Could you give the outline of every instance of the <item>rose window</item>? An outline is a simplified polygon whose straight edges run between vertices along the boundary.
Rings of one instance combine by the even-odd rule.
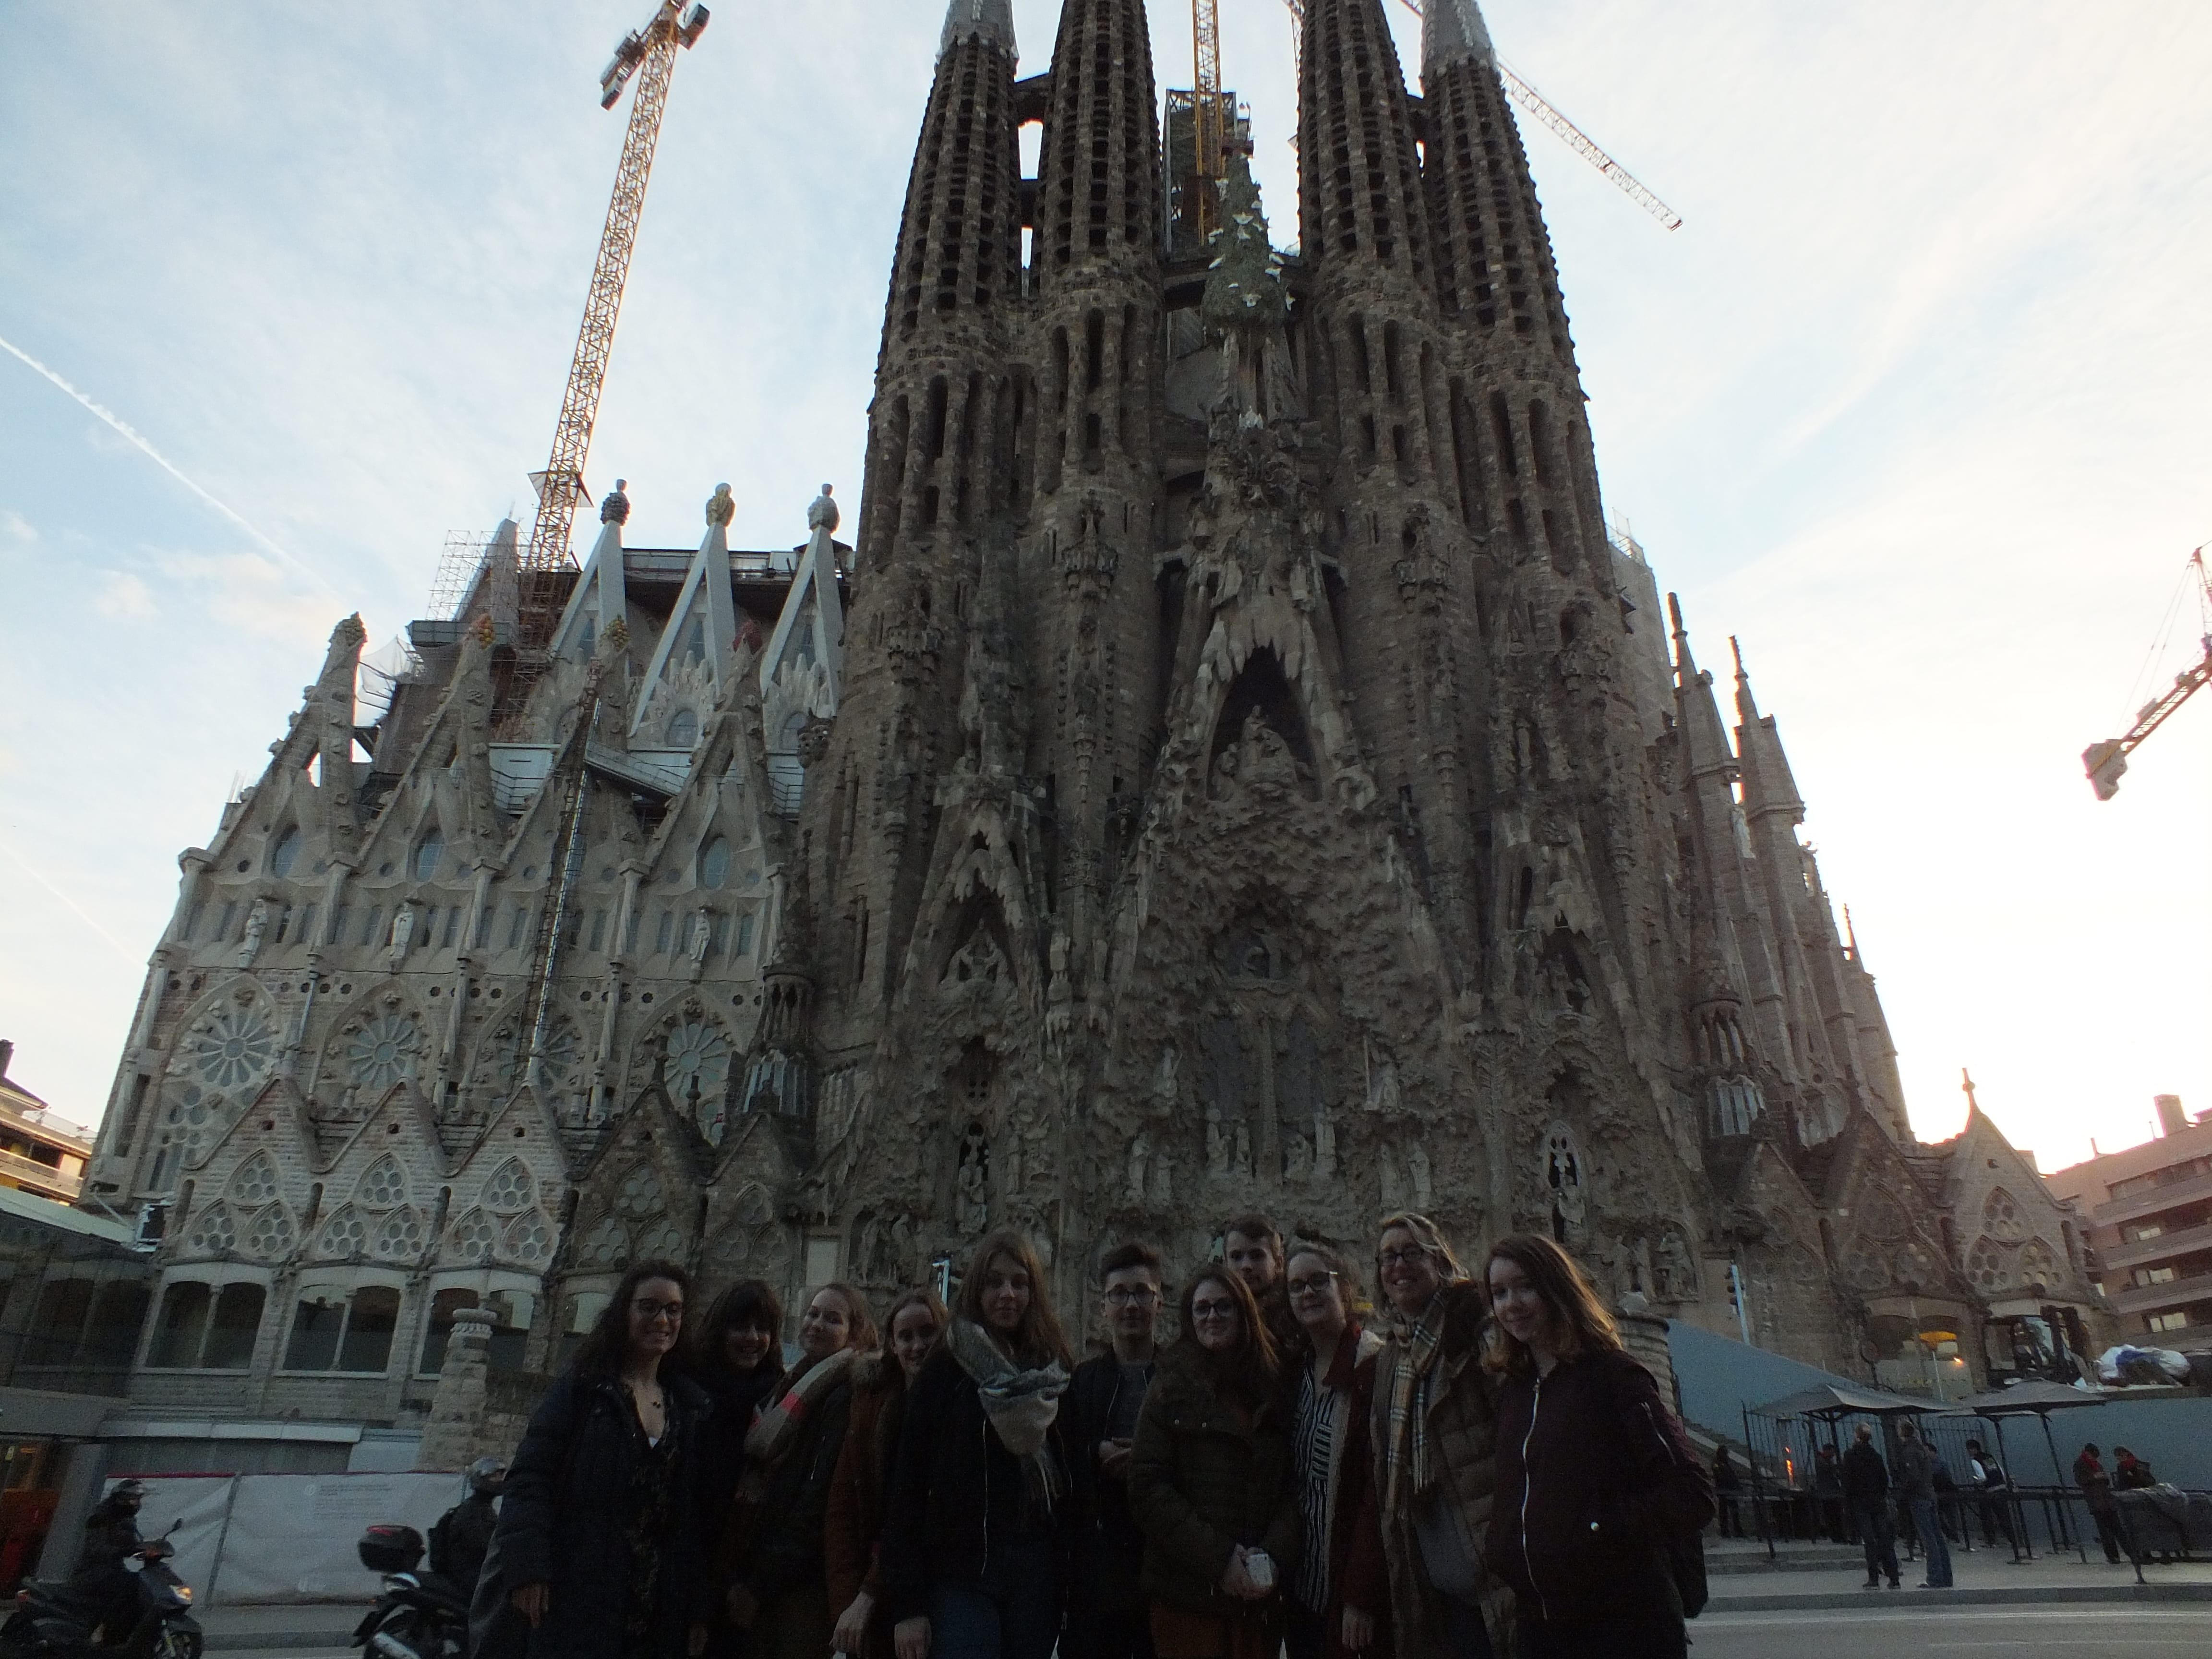
[[[628,1233],[620,1222],[614,1218],[609,1217],[600,1221],[584,1238],[578,1249],[578,1260],[584,1266],[612,1268],[627,1263],[630,1255]]]
[[[188,1243],[194,1254],[218,1255],[230,1251],[235,1243],[235,1226],[228,1206],[218,1200],[204,1212],[191,1232]]]
[[[253,1217],[246,1233],[246,1248],[248,1255],[262,1261],[276,1261],[287,1255],[294,1246],[295,1231],[291,1217],[282,1204],[270,1204]]]
[[[363,1176],[356,1196],[361,1202],[375,1208],[384,1208],[406,1202],[408,1195],[408,1185],[404,1173],[394,1158],[386,1157],[377,1160]]]
[[[415,1075],[421,1047],[420,1031],[412,1018],[402,1013],[389,1012],[369,1018],[353,1036],[345,1054],[350,1076],[356,1085],[381,1090]]]
[[[1985,1237],[1978,1242],[1970,1254],[1966,1263],[1968,1276],[1978,1287],[1985,1291],[1993,1289],[2007,1282],[2009,1277],[2005,1269],[2002,1256],[1994,1243]]]
[[[212,1088],[232,1095],[246,1091],[264,1079],[273,1066],[277,1053],[277,1036],[267,1017],[257,1008],[231,1006],[218,1011],[198,1025],[185,1046],[200,1079]]]
[[[549,1034],[541,1056],[544,1079],[550,1086],[559,1087],[568,1083],[574,1074],[578,1065],[580,1043],[575,1027],[564,1021],[556,1024]]]
[[[542,1212],[532,1211],[516,1221],[508,1230],[506,1246],[507,1255],[515,1261],[530,1264],[540,1263],[550,1255],[553,1243],[552,1229]]]
[[[678,1101],[703,1098],[722,1092],[728,1080],[731,1054],[729,1043],[717,1026],[695,1019],[671,1028],[666,1038],[665,1085],[671,1095]]]
[[[2015,1201],[2008,1192],[2000,1188],[1991,1194],[1984,1206],[1984,1227],[1994,1237],[2005,1242],[2017,1242],[2026,1236],[2027,1230]]]
[[[461,1217],[449,1231],[448,1252],[457,1259],[471,1262],[485,1261],[492,1253],[495,1241],[495,1223],[482,1209],[472,1209]]]
[[[265,1154],[256,1153],[239,1167],[230,1183],[229,1196],[249,1210],[267,1203],[276,1195],[277,1182],[273,1164]]]
[[[349,1204],[335,1213],[322,1230],[318,1252],[325,1257],[339,1258],[359,1255],[367,1252],[368,1224],[360,1212]]]
[[[686,1242],[682,1230],[673,1220],[663,1220],[657,1225],[647,1230],[640,1239],[638,1244],[639,1258],[642,1260],[680,1259],[684,1252]]]
[[[485,1186],[483,1200],[490,1209],[503,1213],[513,1213],[530,1206],[535,1200],[534,1181],[526,1166],[518,1159],[509,1158],[498,1168]]]
[[[411,1207],[404,1207],[390,1214],[381,1224],[375,1239],[374,1252],[379,1256],[392,1260],[410,1258],[421,1253],[426,1235],[426,1228],[422,1215]]]
[[[617,1191],[616,1206],[623,1214],[635,1218],[649,1218],[661,1212],[665,1208],[661,1187],[651,1165],[641,1164],[624,1179]]]

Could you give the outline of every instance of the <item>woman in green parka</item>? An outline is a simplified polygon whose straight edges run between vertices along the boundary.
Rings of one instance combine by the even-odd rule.
[[[1184,1292],[1181,1338],[1163,1357],[1139,1416],[1127,1476],[1129,1510],[1146,1540],[1142,1575],[1158,1659],[1274,1659],[1280,1640],[1285,1587],[1294,1576],[1302,1540],[1289,1432],[1276,1396],[1277,1359],[1271,1337],[1250,1291],[1235,1273],[1217,1264],[1200,1272]]]

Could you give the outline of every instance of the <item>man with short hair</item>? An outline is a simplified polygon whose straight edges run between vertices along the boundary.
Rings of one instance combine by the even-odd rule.
[[[1853,1525],[1863,1548],[1867,1589],[1875,1589],[1885,1576],[1890,1589],[1899,1588],[1900,1572],[1895,1549],[1895,1534],[1888,1504],[1890,1478],[1886,1464],[1872,1443],[1872,1431],[1863,1422],[1856,1428],[1852,1446],[1842,1456],[1840,1469],[1841,1492],[1850,1507]]]
[[[1937,1516],[1936,1475],[1942,1464],[1935,1451],[1921,1438],[1914,1425],[1908,1421],[1899,1424],[1894,1474],[1897,1487],[1906,1504],[1925,1553],[1927,1576],[1920,1588],[1938,1589],[1952,1588],[1954,1580],[1948,1544]]]
[[[2108,1564],[2118,1565],[2122,1559],[2122,1541],[2118,1512],[2112,1479],[2104,1468],[2099,1446],[2094,1443],[2087,1443],[2074,1466],[2075,1481],[2082,1492],[2098,1532]]]
[[[1995,1548],[1996,1534],[2001,1531],[2007,1545],[2019,1553],[2008,1513],[2008,1480],[1998,1462],[1987,1455],[1978,1439],[1968,1439],[1966,1443],[1971,1483],[1977,1492],[1985,1547]]]
[[[1087,1460],[1093,1500],[1076,1540],[1069,1610],[1061,1642],[1062,1659],[1153,1659],[1149,1617],[1139,1583],[1145,1541],[1127,1508],[1127,1478],[1139,1412],[1153,1378],[1158,1325],[1165,1291],[1161,1253],[1151,1244],[1131,1241],[1108,1253],[1098,1267],[1099,1315],[1110,1348],[1076,1366],[1064,1403],[1071,1443]]]
[[[1269,1217],[1257,1212],[1232,1218],[1224,1231],[1223,1260],[1250,1289],[1279,1351],[1285,1351],[1299,1333],[1291,1310],[1284,1279],[1285,1255],[1284,1237]]]

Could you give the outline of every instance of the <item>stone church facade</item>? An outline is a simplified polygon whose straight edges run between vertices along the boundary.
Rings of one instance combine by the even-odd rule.
[[[420,1423],[460,1309],[487,1308],[493,1370],[544,1371],[635,1258],[678,1258],[712,1287],[757,1273],[791,1297],[834,1276],[884,1292],[945,1272],[988,1226],[1029,1230],[1071,1296],[1111,1242],[1149,1236],[1186,1269],[1239,1210],[1364,1252],[1382,1213],[1419,1207],[1464,1240],[1540,1228],[1575,1249],[1621,1299],[1846,1372],[1917,1387],[1931,1364],[1984,1376],[2082,1338],[2096,1306],[2073,1224],[1985,1116],[1943,1146],[1914,1138],[1874,978],[1831,914],[1778,730],[1735,660],[1732,719],[1638,549],[1608,538],[1561,289],[1528,167],[1474,0],[1431,4],[1418,96],[1405,85],[1379,0],[1309,0],[1300,88],[1302,250],[1279,252],[1239,155],[1206,252],[1175,256],[1142,0],[1066,0],[1048,71],[1020,77],[1007,0],[953,0],[925,112],[891,282],[854,544],[825,489],[795,554],[732,553],[720,491],[696,554],[625,549],[618,493],[541,663],[517,654],[516,534],[503,526],[455,618],[416,624],[414,661],[383,709],[357,704],[362,628],[345,621],[269,765],[185,872],[120,1069],[93,1183],[108,1203],[166,1205],[160,1295],[131,1387],[144,1407]],[[1023,177],[1019,137],[1042,125],[1039,175]]]

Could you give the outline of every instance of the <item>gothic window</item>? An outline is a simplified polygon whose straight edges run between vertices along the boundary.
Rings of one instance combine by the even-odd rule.
[[[749,910],[739,914],[735,954],[740,957],[745,955],[751,950],[755,927],[754,915]]]
[[[506,1236],[506,1252],[511,1259],[528,1266],[538,1266],[551,1255],[553,1242],[552,1226],[541,1211],[532,1210],[511,1224]]]
[[[1967,1276],[1978,1288],[1986,1292],[2012,1283],[2013,1276],[2007,1265],[2005,1255],[1990,1238],[1984,1237],[1978,1239],[1969,1253],[1966,1261]]]
[[[564,1019],[556,1022],[546,1036],[539,1057],[543,1074],[547,1084],[555,1088],[565,1087],[575,1076],[579,1063],[580,1042],[576,1029],[570,1022]]]
[[[241,1281],[216,1288],[198,1281],[178,1281],[164,1291],[147,1358],[149,1368],[243,1370],[249,1366],[265,1297],[263,1285]]]
[[[345,1053],[352,1082],[379,1091],[415,1076],[420,1056],[421,1036],[414,1020],[404,1013],[391,1012],[369,1018],[355,1033]]]
[[[507,945],[508,951],[519,950],[524,943],[524,935],[528,916],[527,908],[520,902],[512,908]]]
[[[186,1242],[187,1250],[197,1255],[218,1255],[232,1250],[236,1240],[234,1223],[228,1206],[219,1200],[207,1206],[195,1223]]]
[[[428,1231],[421,1213],[411,1206],[403,1206],[387,1216],[377,1231],[373,1248],[374,1255],[388,1261],[404,1261],[420,1255]]]
[[[483,1200],[486,1206],[500,1214],[510,1214],[529,1207],[536,1200],[535,1182],[529,1170],[519,1159],[510,1158],[499,1166],[484,1187]]]
[[[688,750],[693,748],[699,741],[701,728],[698,714],[690,708],[680,708],[672,717],[667,728],[666,738],[669,748]]]
[[[277,1178],[273,1164],[265,1152],[256,1152],[240,1165],[230,1180],[228,1196],[249,1210],[266,1203],[276,1195]]]
[[[1304,1012],[1293,1015],[1286,1031],[1278,1079],[1278,1092],[1280,1114],[1285,1120],[1297,1124],[1309,1124],[1322,1109],[1323,1097],[1320,1046]]]
[[[672,911],[665,908],[659,913],[656,929],[654,951],[657,955],[665,956],[669,955],[672,948],[674,916]]]
[[[688,1019],[671,1028],[665,1040],[665,1084],[671,1096],[678,1102],[703,1101],[721,1093],[728,1080],[731,1055],[729,1042],[718,1026],[701,1019]]]
[[[441,943],[444,949],[453,949],[456,945],[463,914],[461,906],[456,905],[448,908]]]
[[[289,878],[296,862],[302,842],[301,833],[296,826],[289,826],[278,837],[270,848],[268,860],[270,875],[281,879]]]
[[[482,1208],[472,1208],[462,1215],[450,1228],[447,1239],[447,1252],[453,1259],[470,1262],[483,1262],[489,1258],[495,1248],[497,1236],[495,1221]]]
[[[326,1259],[343,1259],[366,1255],[368,1236],[368,1224],[363,1215],[350,1204],[342,1206],[322,1227],[317,1246],[317,1255]]]
[[[656,1173],[649,1164],[641,1164],[629,1173],[621,1183],[616,1195],[615,1206],[623,1215],[634,1218],[649,1218],[660,1213],[665,1207],[662,1188]]]
[[[681,1227],[673,1220],[665,1218],[644,1229],[637,1239],[638,1257],[641,1260],[680,1261],[685,1254],[685,1239]]]
[[[436,877],[444,857],[445,843],[441,830],[434,826],[423,836],[417,845],[413,860],[414,876],[416,882],[428,882]]]
[[[252,1217],[246,1235],[246,1254],[255,1260],[273,1263],[282,1261],[292,1249],[296,1235],[289,1212],[281,1204],[270,1203]]]
[[[273,1068],[277,1051],[277,1036],[269,1019],[258,1007],[234,1005],[220,1008],[197,1024],[184,1046],[197,1074],[209,1087],[235,1097],[257,1088]]]
[[[356,1195],[358,1201],[373,1208],[386,1208],[406,1202],[409,1189],[405,1174],[396,1159],[387,1155],[378,1158],[363,1175]]]
[[[580,1240],[577,1247],[577,1261],[584,1268],[618,1269],[631,1259],[629,1235],[620,1221],[611,1216],[603,1218]]]
[[[325,1285],[302,1287],[283,1368],[289,1370],[380,1375],[387,1369],[399,1311],[399,1291],[382,1285],[366,1285],[349,1291],[342,1286]]]
[[[1225,1122],[1243,1116],[1247,1097],[1247,1066],[1241,1035],[1235,1017],[1224,1013],[1211,1022],[1201,1038],[1205,1060],[1204,1084],[1207,1102]]]
[[[1714,1098],[1714,1133],[1720,1137],[1747,1135],[1764,1110],[1763,1095],[1757,1084],[1747,1077],[1717,1079],[1711,1086]]]
[[[2041,1283],[2047,1285],[2058,1277],[2057,1259],[2046,1243],[2039,1237],[2029,1241],[2021,1252],[2020,1273],[2022,1283]]]
[[[720,890],[726,884],[731,867],[731,848],[726,838],[717,836],[701,851],[698,866],[698,878],[701,886]]]
[[[2016,1201],[2007,1190],[2001,1187],[1991,1192],[1984,1206],[1984,1227],[1994,1237],[2005,1243],[2017,1243],[2027,1237],[2027,1230]]]

